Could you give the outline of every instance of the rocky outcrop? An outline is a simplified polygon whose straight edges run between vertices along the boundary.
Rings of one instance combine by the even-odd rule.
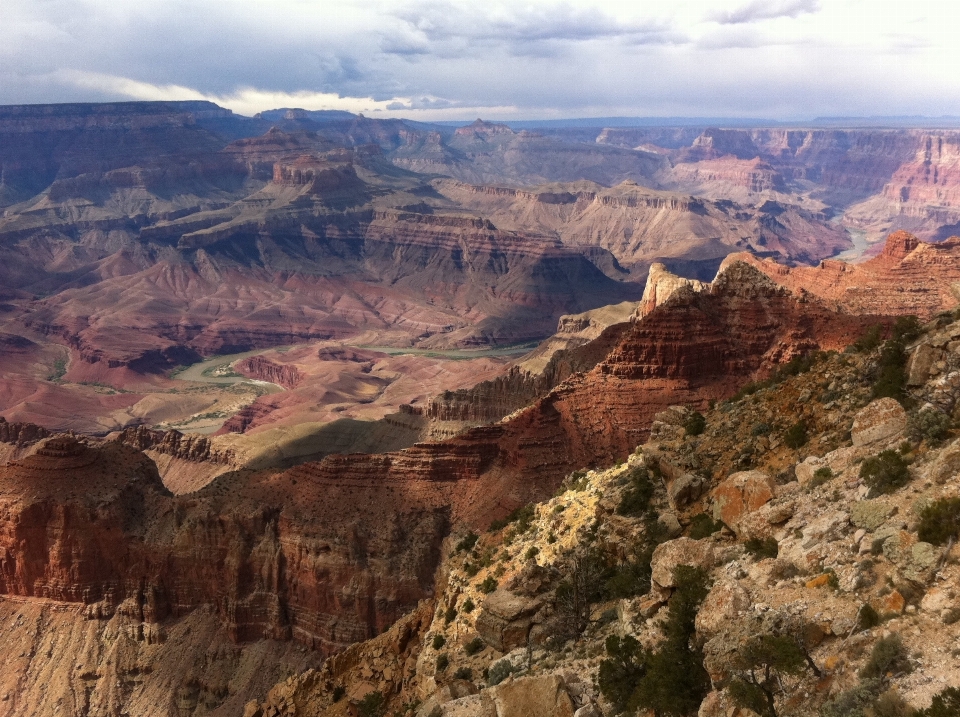
[[[118,434],[115,440],[119,443],[144,451],[150,450],[179,459],[192,462],[208,462],[225,465],[232,464],[234,457],[230,451],[215,448],[211,440],[203,435],[195,434],[186,435],[176,430],[159,431],[148,429],[142,425],[125,429]]]
[[[303,378],[303,374],[296,366],[289,364],[279,364],[260,356],[252,356],[236,362],[232,367],[237,371],[247,377],[276,384],[288,389],[294,389]]]
[[[658,306],[663,304],[675,293],[682,288],[688,288],[696,293],[709,289],[709,284],[695,280],[680,277],[668,271],[662,263],[655,262],[650,267],[642,299],[635,313],[635,319],[639,319],[650,313]]]
[[[925,243],[907,232],[899,231],[888,236],[883,252],[871,260],[856,265],[834,260],[825,260],[816,267],[787,267],[769,259],[761,259],[745,254],[730,255],[724,262],[742,261],[757,268],[779,284],[801,295],[812,295],[843,311],[858,314],[890,315],[911,314],[926,318],[957,306],[958,298],[955,287],[960,281],[960,238],[955,237],[939,243]]]
[[[21,446],[38,441],[51,435],[49,431],[42,427],[31,423],[15,422],[8,422],[0,415],[0,443],[6,443]]]

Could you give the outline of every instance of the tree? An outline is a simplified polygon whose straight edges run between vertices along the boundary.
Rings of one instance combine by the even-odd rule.
[[[574,639],[580,636],[590,623],[591,597],[597,590],[601,573],[598,556],[591,550],[586,553],[574,555],[570,560],[568,577],[558,584],[555,595],[557,612],[561,626],[561,637],[565,639]]]
[[[807,664],[805,655],[793,638],[780,635],[764,634],[750,639],[736,651],[732,664],[735,675],[728,687],[729,694],[739,706],[748,708],[765,717],[777,717],[775,699],[782,690],[782,678],[786,675],[797,675],[803,672]]]

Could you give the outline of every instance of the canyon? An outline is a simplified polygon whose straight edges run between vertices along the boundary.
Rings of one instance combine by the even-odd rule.
[[[960,303],[960,273],[954,131],[796,128],[627,127],[521,130],[482,120],[458,127],[290,109],[243,118],[208,102],[0,107],[0,629],[15,654],[0,680],[0,714],[272,715],[265,695],[306,685],[327,710],[332,677],[396,658],[377,674],[406,697],[429,631],[438,632],[435,600],[449,602],[452,542],[553,497],[584,475],[637,459],[636,447],[664,440],[677,416],[703,412],[714,422],[746,384],[756,387],[805,361],[833,361],[874,326],[885,336],[901,315],[946,322]],[[676,455],[661,464],[670,487],[693,475]],[[365,694],[351,692],[336,710],[351,711]]]

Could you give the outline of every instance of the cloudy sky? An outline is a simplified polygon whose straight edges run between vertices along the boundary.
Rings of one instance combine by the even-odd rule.
[[[944,0],[646,0],[637,2],[485,0],[19,0],[0,0],[0,104],[135,99],[209,99],[245,115],[271,108],[344,109],[379,116],[403,116],[419,119],[504,119],[630,116],[750,117],[800,119],[819,116],[960,115],[960,4]]]

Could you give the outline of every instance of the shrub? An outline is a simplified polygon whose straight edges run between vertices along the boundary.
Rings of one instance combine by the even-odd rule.
[[[384,695],[378,691],[373,691],[362,698],[357,705],[358,717],[383,717],[386,707],[386,701]]]
[[[524,556],[526,560],[530,560],[535,558],[540,552],[538,546],[532,546],[527,549]]]
[[[459,667],[455,672],[453,676],[455,680],[456,679],[461,680],[472,681],[473,677],[473,670],[468,667]]]
[[[940,499],[925,507],[921,512],[918,527],[918,533],[920,540],[937,545],[942,545],[948,542],[951,538],[955,540],[960,534],[960,497]]]
[[[951,423],[950,416],[934,408],[925,408],[918,411],[912,411],[909,416],[907,429],[910,436],[916,441],[926,440],[931,445],[938,445],[948,436]]]
[[[833,478],[833,474],[832,469],[827,466],[824,466],[814,471],[813,478],[809,484],[809,488],[813,489],[821,486]]]
[[[597,682],[600,691],[611,703],[618,713],[626,712],[630,706],[634,691],[646,673],[646,664],[650,656],[635,638],[629,635],[622,637],[611,635],[606,639],[605,646],[607,658],[601,661],[598,671]]]
[[[860,671],[861,678],[886,680],[889,675],[895,676],[909,673],[912,668],[908,659],[908,653],[898,634],[892,634],[887,637],[883,637],[876,642],[866,663]]]
[[[787,429],[784,435],[784,442],[790,449],[798,449],[807,443],[808,437],[806,424],[802,421],[798,421]]]
[[[486,644],[480,636],[475,637],[464,646],[464,650],[469,657],[483,650],[486,646]]]
[[[857,630],[861,631],[873,628],[881,623],[880,615],[877,612],[869,603],[864,603],[858,612],[857,621]]]
[[[650,587],[650,578],[651,572],[648,559],[645,564],[641,561],[625,561],[613,568],[612,573],[606,580],[604,584],[604,591],[605,597],[618,599],[627,598],[646,593]]]
[[[500,683],[510,675],[516,671],[515,665],[508,659],[504,658],[496,662],[489,668],[487,680],[489,686],[494,686]]]
[[[434,650],[438,650],[442,648],[446,644],[446,640],[443,635],[438,633],[434,636],[431,644]]]
[[[339,684],[334,687],[332,695],[332,700],[334,703],[338,702],[345,696],[346,692],[346,688],[342,685]]]
[[[517,523],[516,528],[517,534],[525,533],[529,528],[535,512],[535,507],[529,504],[514,509],[509,515],[502,519],[498,519],[491,522],[489,529],[492,532],[500,530],[512,523]]]
[[[920,336],[922,332],[922,326],[917,316],[911,315],[898,317],[892,328],[892,339],[907,343]]]
[[[487,576],[478,586],[480,591],[485,594],[489,594],[493,592],[497,589],[498,585],[498,581],[492,576]]]
[[[806,657],[796,642],[791,637],[765,634],[750,639],[738,648],[731,661],[734,677],[728,688],[731,696],[738,705],[749,709],[765,717],[777,717],[775,698],[782,689],[782,678],[786,675],[797,675],[803,672],[806,666]]]
[[[755,436],[759,436],[768,435],[772,430],[772,426],[765,422],[761,422],[754,425],[751,430],[751,435]]]
[[[470,532],[458,542],[456,546],[456,552],[468,552],[473,549],[477,542],[479,537],[476,533]]]
[[[868,328],[851,346],[852,350],[857,353],[868,353],[874,350],[880,346],[882,338],[882,327],[878,324]]]
[[[694,411],[686,420],[684,423],[684,427],[686,435],[691,436],[698,436],[702,434],[706,427],[706,419],[700,412]]]
[[[746,541],[744,545],[745,549],[757,560],[768,558],[776,558],[778,555],[778,543],[773,537],[768,537],[763,539],[756,538],[752,538]]]
[[[650,479],[649,471],[641,467],[637,467],[632,470],[629,476],[630,486],[624,491],[617,509],[617,514],[628,516],[638,516],[648,511],[650,507],[650,503],[655,491],[655,485]]]
[[[475,605],[472,599],[469,596],[462,605],[463,612],[469,614],[475,609]]]
[[[960,716],[960,688],[956,687],[949,687],[934,696],[931,705],[918,713],[918,717],[956,717]]]
[[[468,577],[472,577],[476,576],[480,569],[480,566],[476,563],[470,562],[466,562],[463,567],[464,571]]]
[[[722,522],[713,520],[707,513],[700,513],[692,518],[689,527],[689,537],[697,540],[705,538],[720,530],[723,526]]]
[[[907,484],[911,480],[907,465],[903,458],[896,450],[886,450],[877,455],[864,460],[860,469],[859,476],[870,489],[871,496],[891,493]]]
[[[891,340],[884,343],[880,355],[877,376],[871,394],[873,399],[887,397],[893,398],[902,402],[904,398],[904,388],[906,381],[906,373],[905,368],[908,357],[902,341],[898,340]]]
[[[436,663],[436,672],[443,672],[449,665],[449,657],[445,652],[437,656]]]
[[[862,681],[854,687],[838,694],[823,705],[820,712],[821,717],[866,717],[868,713],[872,713],[872,708],[882,691],[883,687],[879,679],[868,679]]]
[[[455,620],[458,614],[456,608],[450,605],[445,612],[444,615],[445,624],[449,624]]]

